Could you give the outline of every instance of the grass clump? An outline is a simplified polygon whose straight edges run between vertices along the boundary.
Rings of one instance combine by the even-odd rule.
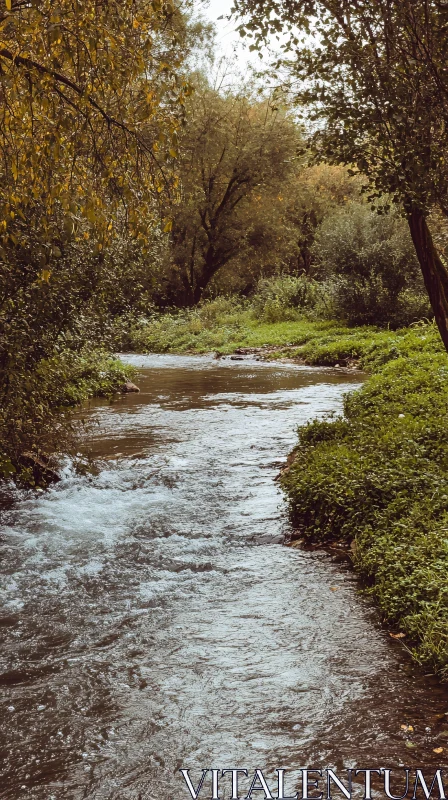
[[[354,564],[387,621],[403,632],[416,659],[448,678],[448,471],[448,361],[445,353],[416,353],[416,331],[400,337],[399,346],[405,345],[403,354],[381,367],[377,353],[371,362],[375,372],[360,389],[345,398],[344,416],[311,423],[301,428],[294,462],[283,478],[283,486],[289,497],[292,519],[306,539],[323,543],[333,541],[355,542]]]
[[[92,397],[109,397],[116,393],[125,382],[134,378],[136,371],[134,367],[121,361],[106,351],[100,350],[86,351],[79,353],[65,353],[63,357],[56,360],[54,365],[55,373],[53,381],[53,393],[56,385],[60,387],[60,392],[53,394],[53,401],[59,406],[75,406]]]
[[[179,353],[192,352],[202,353],[214,350],[231,352],[237,346],[239,341],[244,341],[250,332],[250,314],[242,303],[234,299],[219,298],[195,308],[157,315],[149,319],[142,319],[130,326],[128,333],[122,344],[122,348],[140,352],[175,352]]]
[[[308,364],[332,366],[337,363],[343,365],[349,361],[354,360],[358,362],[360,367],[367,371],[374,371],[390,361],[402,358],[409,358],[424,352],[431,354],[445,352],[435,324],[422,324],[411,327],[393,331],[364,326],[359,328],[343,328],[339,327],[328,331],[327,335],[317,336],[309,339],[302,348],[301,355]]]

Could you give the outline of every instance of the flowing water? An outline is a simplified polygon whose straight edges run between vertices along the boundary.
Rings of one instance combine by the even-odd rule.
[[[446,691],[412,664],[401,644],[391,639],[359,592],[352,572],[323,552],[308,552],[281,544],[288,533],[286,507],[274,477],[296,439],[296,427],[312,417],[340,409],[342,395],[361,379],[343,372],[257,362],[166,356],[135,357],[141,390],[114,403],[94,402],[89,413],[95,424],[87,439],[101,467],[97,476],[75,476],[68,468],[63,480],[47,493],[22,495],[4,515],[1,541],[3,560],[2,663],[1,798],[136,800],[189,797],[178,768],[191,768],[195,783],[202,768],[260,767],[270,776],[277,769],[305,766],[440,765],[434,748],[448,744],[441,716],[448,708]],[[223,786],[220,797],[229,798],[229,787]],[[413,725],[414,732],[405,732],[400,726]]]

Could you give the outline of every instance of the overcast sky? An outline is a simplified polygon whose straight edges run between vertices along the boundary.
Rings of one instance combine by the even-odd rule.
[[[217,44],[220,54],[230,57],[235,56],[237,61],[239,71],[244,72],[250,64],[258,69],[266,63],[267,66],[267,56],[261,61],[257,53],[249,52],[248,48],[244,46],[244,41],[236,31],[237,23],[236,21],[229,22],[225,20],[220,20],[219,17],[223,15],[228,15],[233,4],[233,0],[196,0],[196,5],[199,13],[214,22],[217,30]]]

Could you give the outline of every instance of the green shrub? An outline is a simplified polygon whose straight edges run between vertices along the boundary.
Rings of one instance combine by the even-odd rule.
[[[320,278],[329,281],[328,287],[333,299],[332,311],[352,325],[372,324],[396,328],[408,325],[423,318],[432,318],[432,313],[422,280],[419,266],[406,222],[395,212],[380,215],[364,204],[353,202],[326,217],[315,236],[314,253],[318,263],[317,271]]]
[[[297,276],[287,275],[282,275],[268,279],[264,279],[259,282],[251,304],[255,317],[264,322],[273,323],[298,319],[307,311],[315,308],[318,302],[322,302],[325,289],[322,285],[304,275]]]

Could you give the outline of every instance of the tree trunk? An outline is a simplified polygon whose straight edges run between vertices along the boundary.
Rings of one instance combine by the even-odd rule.
[[[209,244],[204,255],[204,261],[201,273],[195,276],[195,283],[193,292],[194,304],[198,304],[202,298],[203,293],[211,280],[220,267],[224,265],[226,262],[218,258],[214,244]]]
[[[426,287],[439,331],[446,350],[448,351],[448,273],[435,248],[425,215],[420,209],[413,208],[408,215],[408,222],[412,238],[420,265]]]
[[[194,287],[193,298],[193,305],[197,305],[200,301],[205,287],[201,286],[198,282]]]

